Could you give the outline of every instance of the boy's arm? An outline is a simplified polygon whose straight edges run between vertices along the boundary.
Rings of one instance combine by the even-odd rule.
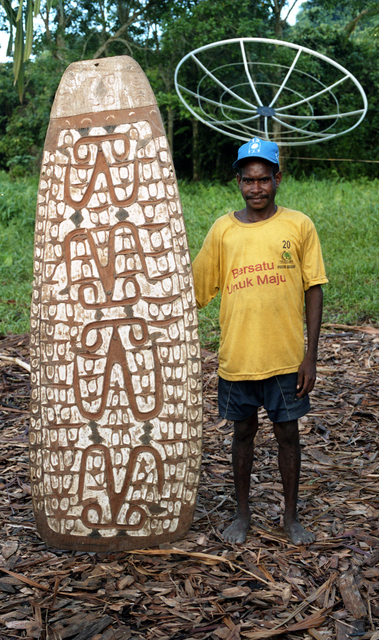
[[[313,285],[305,293],[305,305],[307,332],[307,352],[304,359],[299,368],[298,372],[297,397],[301,398],[311,391],[314,387],[316,379],[316,368],[318,344],[319,337],[322,318],[323,298],[323,294],[321,285]]]
[[[193,263],[193,270],[196,301],[198,309],[205,307],[217,294],[220,287],[219,261],[215,253],[213,244],[209,233],[203,244],[202,248]]]

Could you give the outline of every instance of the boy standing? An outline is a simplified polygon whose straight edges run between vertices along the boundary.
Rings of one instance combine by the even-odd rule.
[[[276,191],[282,179],[279,167],[279,151],[276,143],[254,138],[239,148],[238,157],[233,166],[237,171],[237,181],[245,204],[244,208],[221,217],[212,226],[193,265],[197,306],[201,309],[221,290],[220,320],[221,332],[219,358],[219,415],[234,421],[232,457],[237,506],[236,519],[223,533],[224,541],[236,544],[244,543],[250,526],[250,512],[248,502],[255,436],[258,428],[257,409],[263,404],[272,422],[279,449],[278,458],[285,499],[284,528],[294,545],[314,541],[313,534],[303,529],[298,520],[297,503],[300,469],[300,452],[298,419],[310,410],[308,395],[315,385],[318,341],[322,314],[322,284],[327,282],[317,233],[311,220],[305,214],[275,205]],[[303,310],[305,300],[308,346],[304,357]]]

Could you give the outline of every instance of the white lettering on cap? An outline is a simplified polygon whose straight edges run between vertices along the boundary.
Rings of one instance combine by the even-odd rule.
[[[248,152],[249,156],[250,154],[259,153],[261,149],[261,140],[258,138],[253,138],[250,143]]]

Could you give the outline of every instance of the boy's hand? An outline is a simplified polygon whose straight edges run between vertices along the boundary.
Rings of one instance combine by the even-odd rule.
[[[315,384],[316,378],[316,360],[310,358],[306,356],[300,366],[298,371],[297,388],[297,397],[302,398],[313,390]]]

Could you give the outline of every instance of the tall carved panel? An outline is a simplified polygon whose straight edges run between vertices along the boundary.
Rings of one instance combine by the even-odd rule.
[[[195,295],[184,222],[172,160],[157,105],[144,73],[134,60],[125,56],[72,64],[63,75],[54,104],[44,151],[38,199],[35,240],[34,285],[31,320],[32,400],[31,404],[30,465],[34,511],[39,532],[47,543],[63,548],[105,551],[152,546],[181,537],[190,525],[195,505],[201,457],[201,366]]]

